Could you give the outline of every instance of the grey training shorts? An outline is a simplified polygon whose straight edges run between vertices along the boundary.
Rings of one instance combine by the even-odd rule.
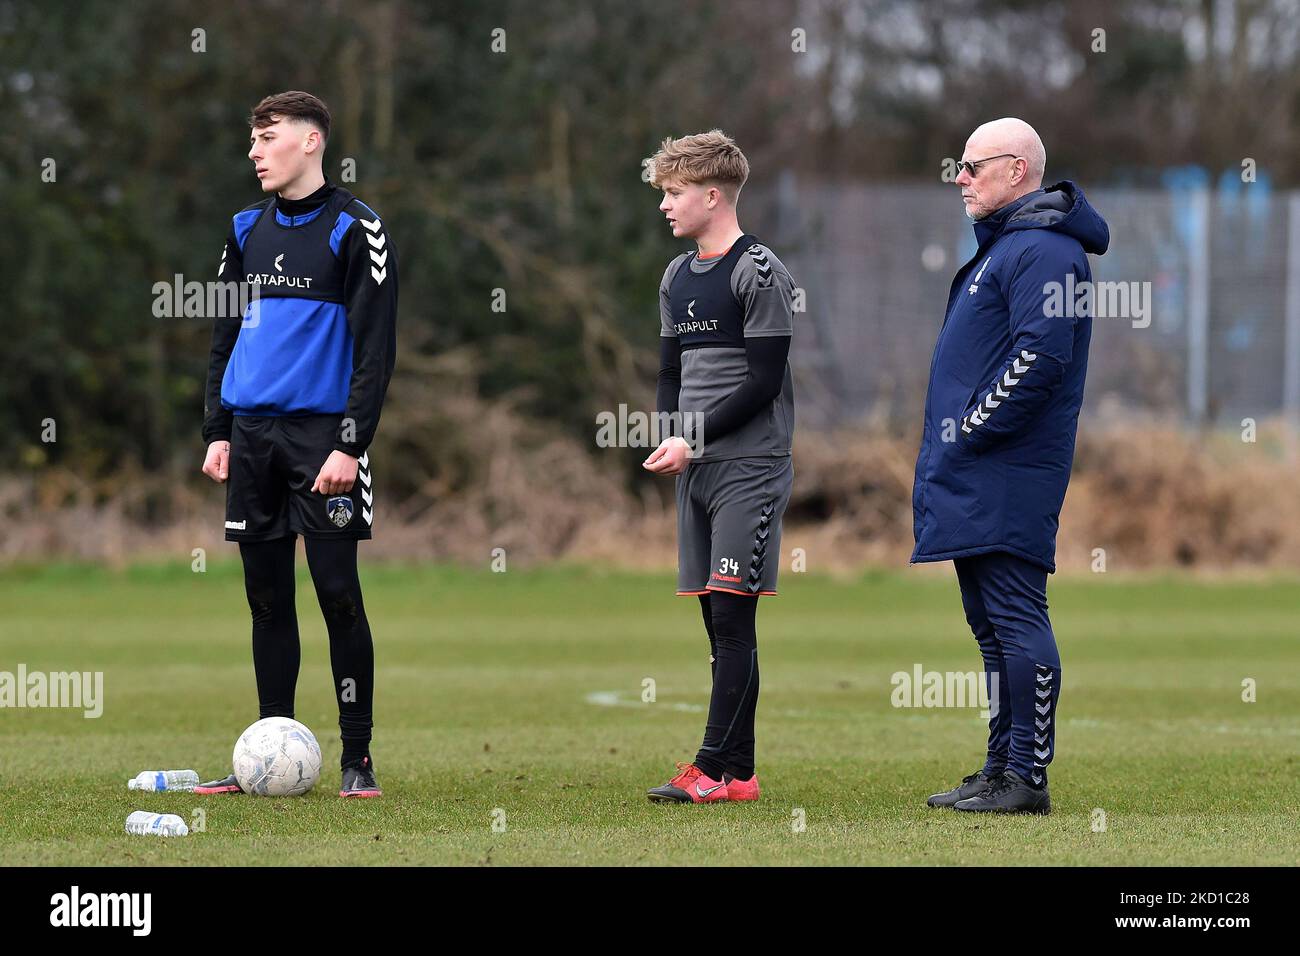
[[[677,479],[676,491],[678,522],[679,572],[677,594],[688,595],[719,591],[746,595],[775,594],[779,569],[782,518],[791,494],[793,478],[792,457],[741,458],[691,464]]]

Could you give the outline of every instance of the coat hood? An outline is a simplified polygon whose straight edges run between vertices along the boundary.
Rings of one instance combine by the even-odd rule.
[[[1047,187],[1029,197],[1007,220],[1003,232],[1041,228],[1063,233],[1076,239],[1087,253],[1100,255],[1106,253],[1109,243],[1109,230],[1106,222],[1088,201],[1082,189],[1072,182],[1067,180]]]

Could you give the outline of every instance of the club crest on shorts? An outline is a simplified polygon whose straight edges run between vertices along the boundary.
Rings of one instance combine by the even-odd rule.
[[[343,528],[349,524],[353,517],[354,507],[351,498],[347,496],[334,496],[327,499],[327,517],[339,528]]]

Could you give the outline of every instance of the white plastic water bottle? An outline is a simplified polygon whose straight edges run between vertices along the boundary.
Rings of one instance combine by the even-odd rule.
[[[126,821],[125,828],[127,833],[139,835],[174,836],[187,836],[189,831],[183,819],[175,814],[160,814],[139,810],[131,813]]]
[[[193,770],[173,770],[171,771],[144,771],[128,781],[128,790],[161,791],[192,791],[199,783],[198,773]]]

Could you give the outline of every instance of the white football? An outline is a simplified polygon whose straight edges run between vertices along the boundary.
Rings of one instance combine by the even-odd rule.
[[[319,780],[322,761],[320,747],[312,732],[302,723],[287,717],[272,717],[259,720],[245,730],[236,743],[233,754],[233,772],[244,793],[265,796],[294,796],[304,794],[311,790]]]

